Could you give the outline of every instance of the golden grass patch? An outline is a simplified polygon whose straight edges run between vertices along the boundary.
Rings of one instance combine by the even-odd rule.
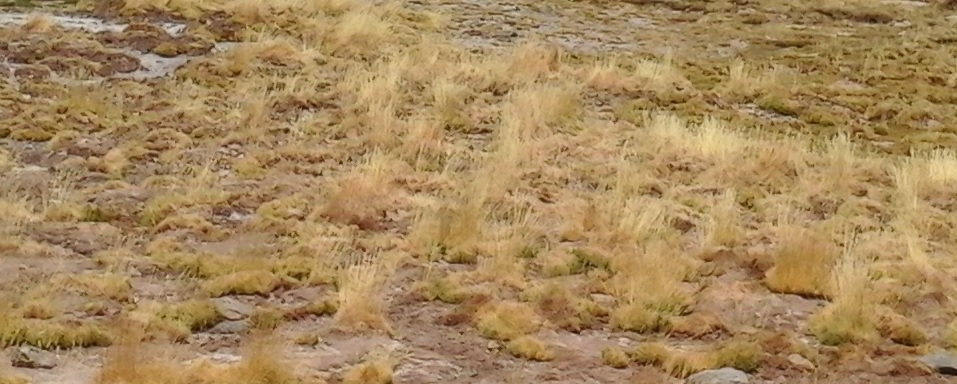
[[[819,229],[811,229],[786,225],[780,229],[780,241],[773,255],[773,267],[766,273],[765,282],[771,291],[811,296],[828,296],[832,294],[832,271],[839,259],[839,249],[832,245],[830,239]]]
[[[393,371],[395,362],[385,359],[376,359],[378,360],[364,362],[350,368],[342,375],[341,382],[345,384],[385,384],[392,383],[394,373]]]
[[[506,350],[514,356],[524,358],[535,361],[549,361],[555,358],[555,352],[544,342],[532,336],[526,335],[511,340],[506,343]]]
[[[187,364],[176,359],[160,346],[141,344],[134,328],[122,332],[121,342],[109,348],[103,365],[95,374],[93,382],[99,384],[166,383],[229,383],[241,381],[269,384],[297,384],[305,382],[293,374],[277,343],[260,335],[254,337],[243,346],[241,361],[235,364],[227,365],[213,363],[204,358]]]
[[[844,248],[832,274],[835,293],[832,302],[811,318],[809,324],[812,333],[824,344],[833,345],[851,342],[864,342],[873,341],[878,335],[879,318],[876,313],[878,307],[874,297],[870,295],[873,284],[873,278],[870,273],[870,262],[855,251],[854,238],[846,238]]]
[[[479,309],[475,316],[475,326],[483,337],[496,340],[510,341],[532,333],[540,327],[542,321],[539,315],[528,305],[521,303],[505,301],[497,301],[486,304]]]
[[[386,307],[388,303],[382,293],[383,285],[391,272],[391,261],[386,259],[391,256],[385,254],[360,259],[355,263],[347,266],[340,270],[337,281],[338,291],[338,306],[334,316],[334,320],[338,327],[345,330],[361,332],[371,330],[385,331],[390,333],[394,331],[386,315]]]

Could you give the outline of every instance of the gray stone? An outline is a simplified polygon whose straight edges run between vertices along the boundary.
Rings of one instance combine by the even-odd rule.
[[[237,299],[232,297],[221,297],[213,300],[213,302],[218,314],[227,320],[234,321],[241,320],[249,316],[254,310],[253,306],[243,303]]]
[[[242,360],[242,357],[236,355],[221,353],[213,353],[207,356],[207,357],[214,362],[227,364],[232,363],[236,363]]]
[[[957,356],[947,352],[938,352],[936,353],[930,354],[917,359],[919,361],[939,373],[944,375],[957,376]]]
[[[605,307],[609,307],[615,305],[616,300],[613,296],[602,294],[591,294],[590,296],[591,300],[600,305]]]
[[[13,350],[11,358],[11,364],[15,367],[34,369],[51,369],[57,366],[57,358],[53,353],[30,346],[20,346]]]
[[[798,354],[792,354],[787,357],[788,361],[796,367],[806,370],[815,370],[816,368],[814,364],[810,361],[804,357]]]
[[[747,384],[749,381],[748,375],[743,372],[732,368],[720,368],[722,369],[708,370],[697,373],[687,378],[686,384]]]
[[[206,332],[213,334],[240,334],[246,332],[249,328],[249,322],[246,320],[228,320],[219,323],[212,327]]]

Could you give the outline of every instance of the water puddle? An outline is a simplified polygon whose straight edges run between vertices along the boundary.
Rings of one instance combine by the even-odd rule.
[[[87,31],[92,33],[103,32],[122,32],[129,24],[111,22],[96,18],[74,15],[47,15],[47,17],[57,25],[66,29],[77,29]],[[22,13],[0,13],[0,27],[17,27],[25,24],[35,15]],[[186,28],[186,24],[174,23],[163,23],[157,25],[174,37],[181,35]]]
[[[138,60],[143,67],[133,72],[116,74],[108,77],[138,80],[145,80],[165,77],[184,65],[192,59],[200,56],[183,55],[172,57],[164,57],[151,53],[128,49],[121,49],[120,51]],[[128,24],[108,21],[92,17],[73,15],[46,15],[51,21],[62,28],[80,30],[92,33],[109,32],[121,33],[127,28]],[[25,24],[35,15],[23,13],[0,13],[0,28],[7,27],[17,27]],[[83,85],[100,83],[107,78],[101,77],[81,80],[68,78],[51,72],[50,80],[58,83],[70,85]],[[182,35],[186,28],[186,24],[174,23],[155,24],[166,31],[170,36],[177,37]],[[6,62],[2,64],[11,69],[11,74],[5,80],[19,90],[19,80],[12,75],[12,71],[24,65]],[[238,44],[233,42],[217,42],[209,54],[226,51]]]

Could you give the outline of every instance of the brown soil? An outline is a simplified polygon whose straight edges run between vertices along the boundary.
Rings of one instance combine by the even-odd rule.
[[[119,33],[108,31],[97,33],[95,39],[107,47],[114,48],[125,48],[132,49],[142,52],[150,52],[165,57],[173,57],[183,55],[196,56],[208,53],[214,46],[214,42],[207,39],[189,35],[175,37],[171,36],[163,29],[155,25],[147,23],[132,23],[124,31]]]
[[[43,64],[52,70],[58,72],[64,72],[74,69],[92,69],[92,73],[98,76],[109,76],[121,73],[129,73],[141,68],[140,62],[133,56],[117,51],[81,42],[71,41],[50,41],[38,37],[28,40],[7,40],[0,44],[0,54],[7,58],[9,62],[17,64]]]

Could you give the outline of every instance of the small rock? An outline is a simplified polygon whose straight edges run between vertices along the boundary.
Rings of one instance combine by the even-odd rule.
[[[501,348],[501,346],[499,342],[492,340],[487,343],[487,349],[490,350],[497,350]]]
[[[686,379],[686,384],[747,384],[749,381],[748,375],[743,372],[732,368],[720,368],[722,369],[709,370],[703,371],[690,376]]]
[[[602,294],[591,294],[590,296],[592,301],[602,306],[613,306],[616,300],[613,296]]]
[[[815,370],[816,368],[814,364],[810,361],[804,357],[798,354],[792,354],[787,357],[788,361],[796,367],[806,370]]]
[[[903,21],[896,21],[892,23],[891,24],[892,27],[904,28],[908,28],[914,25],[910,22],[906,20]]]
[[[227,320],[234,321],[241,320],[249,316],[254,311],[253,307],[238,300],[232,297],[221,297],[213,300],[216,309],[220,316]]]
[[[953,376],[957,376],[957,356],[946,352],[938,352],[919,358],[918,360],[940,374]]]
[[[13,350],[11,358],[11,364],[15,367],[34,369],[53,369],[57,364],[57,358],[53,353],[30,346],[21,346]]]
[[[213,353],[207,356],[209,359],[215,362],[222,363],[235,363],[241,361],[243,357],[234,355],[221,353]]]
[[[208,333],[215,334],[240,334],[246,332],[249,328],[249,322],[246,320],[240,320],[234,321],[226,320],[228,321],[223,321],[208,330]]]

